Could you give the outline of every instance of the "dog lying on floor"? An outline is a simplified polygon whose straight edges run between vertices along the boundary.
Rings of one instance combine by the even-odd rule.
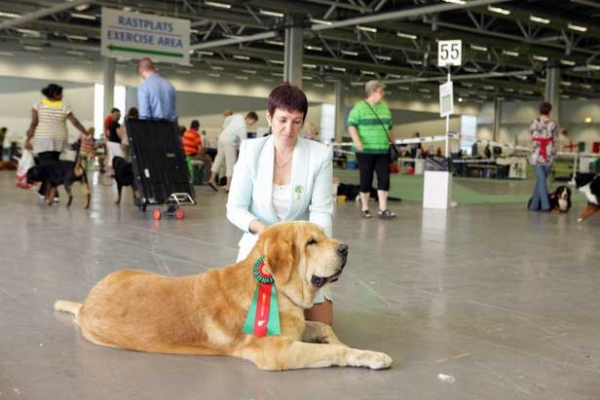
[[[576,186],[580,192],[581,192],[586,196],[588,203],[587,207],[582,212],[577,221],[581,222],[600,210],[600,175],[592,173],[584,173],[582,174],[577,174],[575,177]]]
[[[47,182],[47,189],[45,195],[45,202],[49,205],[53,204],[53,200],[57,193],[58,186],[63,185],[68,195],[67,208],[71,205],[73,200],[72,189],[72,185],[76,182],[81,182],[86,200],[84,208],[88,209],[90,204],[91,194],[86,172],[81,163],[81,157],[77,156],[76,161],[66,161],[64,160],[44,162],[29,169],[27,173],[27,179],[28,183]]]
[[[113,176],[117,184],[117,188],[118,196],[114,204],[120,204],[121,198],[122,188],[125,186],[131,186],[132,188],[134,202],[137,197],[137,192],[135,188],[135,180],[132,163],[128,162],[123,158],[119,156],[114,156],[112,160],[112,165],[114,172]]]
[[[157,353],[234,356],[252,361],[263,370],[282,370],[336,366],[367,367],[373,369],[385,369],[391,366],[392,360],[388,355],[378,352],[354,349],[342,344],[328,325],[318,322],[304,321],[304,310],[312,307],[315,294],[325,284],[337,281],[346,263],[348,246],[339,241],[327,237],[321,228],[310,222],[281,222],[268,228],[260,237],[252,252],[244,261],[197,275],[178,277],[167,277],[144,271],[126,270],[111,273],[94,286],[83,304],[60,300],[54,306],[56,310],[73,313],[84,337],[92,342],[101,345]],[[264,299],[264,291],[257,289],[258,275],[265,277],[272,273],[278,306],[280,334],[261,336],[255,330],[272,324],[272,320],[265,321],[259,311],[264,311],[265,302],[251,305],[253,298]],[[249,319],[254,328],[254,333],[244,333]],[[256,310],[256,320],[250,310]],[[264,256],[264,264],[258,264]]]

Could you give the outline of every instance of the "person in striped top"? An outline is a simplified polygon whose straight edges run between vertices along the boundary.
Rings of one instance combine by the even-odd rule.
[[[359,102],[352,108],[347,120],[348,130],[353,142],[360,176],[360,196],[362,207],[362,217],[367,218],[372,218],[369,209],[369,200],[373,179],[374,172],[377,172],[377,192],[379,204],[378,218],[383,219],[390,219],[395,218],[396,214],[388,210],[387,203],[390,181],[390,162],[389,148],[390,142],[395,143],[396,139],[393,129],[391,112],[384,100],[384,84],[376,80],[371,80],[365,84],[366,99]]]
[[[67,118],[85,137],[88,133],[84,127],[75,116],[70,106],[63,103],[63,88],[59,85],[52,83],[40,91],[46,97],[33,105],[32,112],[32,120],[29,128],[27,132],[27,137],[25,147],[37,154],[39,164],[50,161],[58,161],[61,153],[66,148],[68,139],[68,133],[66,123]],[[39,191],[40,195],[44,196],[46,192],[46,185],[43,181]]]

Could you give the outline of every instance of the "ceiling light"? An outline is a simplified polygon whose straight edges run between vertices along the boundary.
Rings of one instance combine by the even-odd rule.
[[[488,50],[488,48],[483,46],[475,45],[470,45],[470,48],[473,50],[485,52],[489,51]]]
[[[480,71],[476,68],[470,67],[463,67],[464,71],[472,73],[476,73]]]
[[[337,67],[333,66],[335,67],[331,67],[332,70],[340,72],[346,72],[346,68],[342,67]]]
[[[72,40],[87,41],[88,39],[88,37],[79,35],[66,35],[67,38]]]
[[[393,74],[387,74],[386,79],[401,79],[402,77],[401,75]]]
[[[13,18],[18,18],[22,16],[19,14],[7,12],[0,12],[0,17]]]
[[[568,86],[572,86],[572,82],[567,81],[563,81],[559,83],[561,84],[559,85]]]
[[[504,91],[511,93],[515,91],[514,90],[513,88],[504,88]]]
[[[504,15],[510,15],[511,13],[509,10],[498,7],[490,6],[488,6],[487,9],[492,12]]]
[[[494,90],[495,88],[494,86],[488,85],[484,85],[483,88],[485,90]]]
[[[408,87],[402,86],[398,86],[398,89],[406,91],[408,91],[411,89]]]
[[[221,75],[217,73],[208,73],[205,75],[209,76],[214,77],[220,77]]]
[[[284,42],[271,40],[266,40],[264,41],[267,45],[268,44],[279,46],[284,46]]]
[[[533,95],[534,92],[530,90],[523,90],[522,92],[529,95]]]
[[[401,32],[397,32],[396,34],[398,37],[415,40],[419,37],[418,36],[411,34],[409,34]]]
[[[248,74],[256,74],[257,71],[255,70],[243,69],[240,71]]]
[[[565,94],[564,94],[560,96],[562,99],[570,99],[570,96]]]
[[[285,14],[280,12],[276,12],[267,10],[260,9],[259,12],[259,13],[263,15],[270,16],[274,17],[281,18],[285,17]]]
[[[85,14],[79,13],[70,13],[71,17],[81,19],[92,20],[96,20],[97,18],[96,16],[92,15]]]
[[[358,52],[353,51],[341,50],[341,54],[345,55],[354,56],[358,56]]]
[[[423,63],[422,61],[418,60],[409,60],[411,59],[407,60],[407,63],[415,65],[422,65]]]
[[[272,76],[282,77],[285,76],[281,73],[271,73]]]
[[[548,57],[536,55],[534,55],[531,57],[535,60],[544,62],[548,61]]]
[[[529,19],[533,22],[535,22],[543,24],[549,24],[551,21],[549,19],[538,17],[534,15],[530,15],[530,17]]]
[[[467,3],[463,0],[441,0],[447,3],[459,4],[463,5]]]
[[[392,58],[388,56],[376,55],[375,54],[375,58],[378,59],[386,61],[391,61],[392,59]]]
[[[199,54],[209,56],[213,56],[214,54],[214,52],[201,50],[196,52],[198,53],[196,54]]]
[[[14,53],[5,51],[0,51],[0,56],[14,56]]]
[[[419,92],[426,93],[430,93],[430,90],[426,88],[421,88],[417,90],[421,91]]]
[[[587,89],[592,89],[592,85],[588,84],[580,84],[581,87]]]
[[[213,70],[223,71],[224,69],[224,67],[220,66],[211,66],[210,68]]]
[[[240,80],[248,80],[248,76],[238,76],[240,75],[236,76],[233,78]]]
[[[371,71],[364,70],[360,70],[360,72],[361,74],[374,76],[376,75],[375,72]]]
[[[458,102],[463,102],[464,101],[462,97],[459,97],[458,100]]]
[[[317,65],[313,64],[309,64],[305,63],[301,65],[305,68],[314,69],[318,68],[317,67]]]
[[[70,51],[66,51],[66,53],[71,55],[78,56],[84,56],[85,54],[84,52],[72,50],[68,50]]]
[[[377,32],[377,29],[372,27],[363,26],[359,25],[356,25],[357,29],[368,32],[375,33]]]
[[[431,95],[422,95],[423,98],[427,99],[431,99]]]
[[[35,46],[24,46],[25,49],[29,51],[42,51],[43,49],[43,48]]]
[[[514,51],[504,50],[501,52],[506,55],[514,57],[518,57],[519,55],[519,53]]]
[[[586,117],[584,121],[586,122],[584,123],[588,123],[588,124],[592,122],[592,118],[590,117]]]
[[[323,51],[323,48],[318,46],[315,46],[307,45],[306,44],[305,49],[315,51]]]
[[[250,58],[249,56],[239,55],[233,55],[233,58],[236,59],[247,61],[251,59]]]
[[[267,60],[271,63],[280,65],[284,65],[284,61],[280,60],[272,59]]]
[[[326,85],[322,83],[314,83],[312,84],[316,87],[323,87]]]
[[[563,60],[565,59],[561,60],[560,59],[560,63],[564,65],[571,66],[577,65],[575,61],[567,60]]]
[[[188,75],[192,72],[188,70],[179,70],[180,69],[176,70],[177,73],[184,74],[188,74]]]
[[[580,32],[585,32],[589,29],[587,27],[573,24],[570,23],[567,25],[568,29],[569,29]]]
[[[76,10],[82,12],[90,8],[90,4],[82,4],[75,7]]]
[[[25,36],[36,37],[42,37],[41,32],[35,30],[27,29],[22,29],[20,28],[15,30],[20,33],[21,33]]]
[[[313,78],[309,76],[303,76],[302,79],[307,80],[313,80]]]
[[[232,6],[229,4],[211,1],[205,1],[204,3],[205,5],[219,8],[230,9]]]
[[[327,25],[332,25],[332,22],[330,21],[319,19],[314,18],[310,18],[309,21],[313,23]]]
[[[600,70],[600,65],[589,64],[588,63],[586,67],[591,70]]]
[[[470,88],[473,87],[473,84],[468,82],[461,82],[461,84],[462,86]]]
[[[267,78],[261,78],[261,81],[266,82],[273,82],[273,79]]]

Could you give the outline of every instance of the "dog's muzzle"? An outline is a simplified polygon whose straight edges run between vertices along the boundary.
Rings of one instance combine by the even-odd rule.
[[[340,244],[336,250],[336,252],[340,258],[340,265],[337,271],[332,275],[328,277],[323,277],[312,275],[311,282],[314,286],[319,288],[323,286],[327,283],[335,282],[338,280],[342,273],[347,261],[348,249],[348,245],[344,244]]]

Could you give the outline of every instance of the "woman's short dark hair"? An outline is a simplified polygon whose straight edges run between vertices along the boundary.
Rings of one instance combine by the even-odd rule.
[[[308,106],[307,97],[301,89],[286,82],[285,82],[272,90],[268,98],[267,111],[272,118],[276,109],[279,109],[287,111],[300,111],[303,115],[303,122],[307,116]]]
[[[41,90],[41,92],[45,97],[49,99],[53,99],[62,94],[63,88],[62,86],[52,83],[46,87]]]
[[[541,102],[539,106],[539,110],[540,114],[548,115],[552,109],[552,107],[551,103],[547,102]]]

